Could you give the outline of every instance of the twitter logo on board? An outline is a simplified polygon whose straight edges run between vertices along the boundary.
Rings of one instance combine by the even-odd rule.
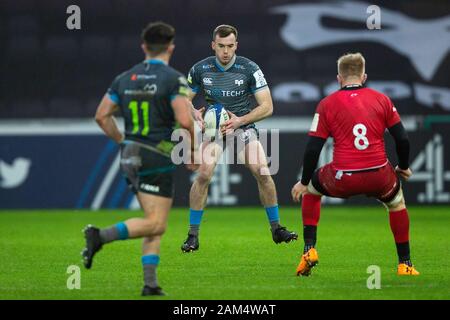
[[[7,163],[0,159],[0,187],[2,188],[9,189],[16,188],[23,184],[28,177],[31,164],[31,160],[26,158],[19,157],[14,160],[11,165]]]

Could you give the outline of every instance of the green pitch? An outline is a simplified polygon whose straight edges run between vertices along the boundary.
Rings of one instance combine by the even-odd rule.
[[[211,208],[206,211],[200,233],[200,251],[188,254],[181,253],[180,246],[187,234],[188,210],[172,209],[168,230],[162,241],[161,261],[158,273],[160,284],[170,296],[157,299],[450,299],[450,254],[449,243],[450,207],[410,207],[412,259],[421,275],[417,277],[399,277],[395,275],[397,262],[395,247],[389,226],[388,215],[382,207],[323,207],[318,233],[318,249],[320,261],[310,278],[296,277],[295,272],[303,245],[301,240],[288,244],[275,245],[272,241],[265,213],[262,208]],[[139,299],[142,282],[140,240],[121,241],[105,246],[96,257],[91,270],[83,270],[80,252],[85,243],[80,230],[89,223],[104,227],[142,213],[123,210],[93,212],[92,211],[59,211],[0,212],[0,299]],[[301,216],[299,208],[281,208],[282,223],[301,234]],[[68,290],[66,285],[69,275],[66,268],[71,265],[81,266],[81,290]],[[366,285],[369,265],[378,265],[381,270],[381,290],[369,290]]]

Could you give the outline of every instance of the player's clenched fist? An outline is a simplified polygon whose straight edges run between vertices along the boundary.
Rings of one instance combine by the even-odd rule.
[[[294,202],[299,202],[302,196],[307,190],[307,186],[303,185],[299,180],[293,187],[291,191],[291,194]]]

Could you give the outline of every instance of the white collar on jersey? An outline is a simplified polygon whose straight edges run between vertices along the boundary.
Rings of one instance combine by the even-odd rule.
[[[236,60],[236,55],[234,55],[230,62],[226,65],[222,65],[216,56],[215,61],[218,68],[222,71],[226,71],[231,68],[234,64]]]

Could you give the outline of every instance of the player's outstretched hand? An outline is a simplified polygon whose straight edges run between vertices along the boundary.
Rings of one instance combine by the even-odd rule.
[[[230,118],[223,124],[221,128],[222,134],[227,135],[233,133],[235,129],[236,129],[242,126],[243,125],[242,120],[242,119],[231,112],[229,111],[227,111],[228,114]]]
[[[412,172],[409,168],[405,170],[400,168],[397,165],[395,168],[396,173],[406,180],[408,180],[412,174]]]
[[[291,191],[291,194],[294,202],[300,202],[300,200],[302,196],[307,190],[307,186],[304,185],[300,182],[302,181],[298,181],[293,187]]]
[[[205,107],[203,107],[199,109],[193,109],[193,115],[194,119],[198,124],[201,130],[203,131],[204,129],[204,125],[203,114],[205,110]]]

